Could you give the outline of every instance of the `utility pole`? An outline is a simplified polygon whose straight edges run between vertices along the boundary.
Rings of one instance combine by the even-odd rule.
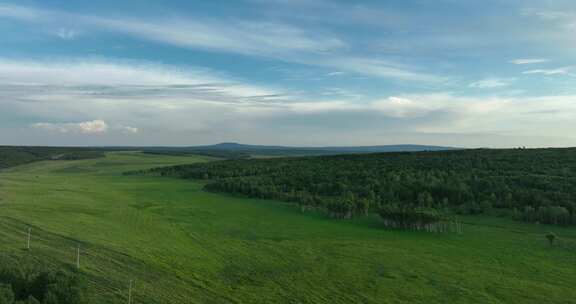
[[[30,250],[30,244],[31,236],[31,232],[32,228],[28,228],[27,241],[27,250]]]
[[[128,299],[128,304],[131,304],[132,302],[132,290],[133,280],[130,280],[129,282]]]

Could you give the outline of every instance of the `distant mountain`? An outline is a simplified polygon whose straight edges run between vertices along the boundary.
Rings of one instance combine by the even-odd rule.
[[[288,147],[282,146],[278,146],[256,145],[251,145],[236,143],[229,142],[227,143],[221,143],[213,145],[201,146],[189,147],[192,148],[206,149],[217,150],[272,150],[281,149],[283,150],[288,149],[300,149],[298,148]]]

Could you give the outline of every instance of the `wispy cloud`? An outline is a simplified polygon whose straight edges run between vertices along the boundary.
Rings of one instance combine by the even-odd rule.
[[[81,33],[80,31],[72,29],[65,28],[61,28],[53,32],[55,35],[63,40],[72,40],[78,37]]]
[[[231,20],[225,23],[214,20],[177,19],[154,21],[149,21],[92,17],[88,17],[83,20],[94,25],[111,31],[120,32],[136,36],[140,38],[183,47],[204,49],[252,55],[276,57],[289,55],[293,52],[302,52],[323,53],[332,52],[346,46],[343,41],[327,33],[314,34],[293,26],[278,23],[238,21]]]
[[[329,57],[317,58],[312,61],[305,60],[303,62],[325,67],[330,68],[337,68],[351,72],[368,75],[399,80],[422,82],[439,83],[446,82],[450,78],[442,76],[419,71],[417,69],[386,60],[364,57],[344,56],[340,57],[336,56]]]
[[[130,126],[129,126],[120,125],[116,128],[120,130],[125,134],[136,134],[140,132],[139,128]]]
[[[532,74],[539,74],[551,76],[549,75],[572,75],[571,71],[576,67],[568,66],[570,67],[566,67],[551,69],[537,69],[525,71],[522,73],[527,75]]]
[[[22,6],[15,5],[5,4],[0,3],[0,17],[17,19],[29,21],[38,21],[44,14],[40,11],[35,9]]]
[[[230,96],[234,99],[251,98],[259,96],[275,96],[280,93],[273,90],[241,83],[233,80],[223,78],[207,69],[194,67],[178,68],[163,65],[134,61],[77,60],[19,61],[0,59],[0,81],[5,88],[4,92],[9,92],[8,86],[15,90],[21,87],[23,95],[27,92],[45,94],[47,89],[54,90],[82,92],[86,94],[108,96],[117,94],[126,97],[132,94],[140,94],[152,97],[163,94],[198,91],[213,96]]]
[[[260,56],[277,56],[286,55],[292,52],[302,52],[323,53],[330,52],[346,47],[346,43],[328,32],[322,32],[314,33],[291,25],[272,22],[262,22],[232,19],[224,21],[216,19],[204,18],[180,18],[176,17],[147,19],[129,18],[112,18],[100,16],[76,14],[68,12],[0,4],[0,17],[12,18],[27,21],[57,23],[63,18],[81,25],[103,30],[131,35],[142,39],[191,48],[196,48]],[[71,30],[64,30],[67,36]]]
[[[561,11],[547,8],[530,7],[522,9],[522,14],[526,16],[535,17],[541,19],[545,21],[558,22],[565,24],[573,20],[576,16],[576,11],[570,10]]]
[[[145,40],[184,48],[271,58],[287,62],[342,70],[348,72],[406,81],[429,82],[443,81],[447,78],[435,75],[407,65],[399,65],[389,60],[367,57],[359,57],[349,52],[349,44],[343,39],[327,31],[306,29],[293,25],[277,22],[250,21],[229,19],[225,21],[205,18],[157,18],[150,21],[136,18],[113,18],[101,16],[90,16],[66,12],[15,6],[0,6],[0,16],[7,17],[29,22],[58,24],[58,20],[72,20],[76,24],[98,31],[105,31],[133,36]],[[74,34],[67,32],[57,36],[73,39]],[[2,15],[2,7],[6,11]]]
[[[539,58],[525,58],[523,59],[515,59],[511,61],[509,61],[513,64],[520,65],[533,64],[550,62],[550,60],[549,59]]]
[[[469,84],[469,87],[476,88],[485,89],[498,88],[510,86],[515,80],[516,79],[510,78],[487,78],[480,80],[476,81]]]
[[[337,71],[336,72],[332,72],[325,74],[330,77],[341,76],[346,74],[345,72]]]

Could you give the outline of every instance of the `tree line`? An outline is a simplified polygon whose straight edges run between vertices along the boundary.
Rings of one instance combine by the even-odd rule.
[[[104,156],[104,150],[99,150],[84,148],[49,147],[10,146],[0,146],[0,169],[11,167],[44,160],[72,160],[98,158]]]
[[[371,213],[377,213],[387,220],[395,219],[399,226],[430,221],[439,222],[454,214],[483,214],[505,216],[529,222],[563,225],[576,224],[576,149],[476,149],[453,151],[390,153],[218,161],[153,169],[130,173],[208,180],[206,189],[210,191],[231,193],[257,198],[281,200],[298,204],[302,211],[311,210],[320,210],[335,218],[346,219]]]

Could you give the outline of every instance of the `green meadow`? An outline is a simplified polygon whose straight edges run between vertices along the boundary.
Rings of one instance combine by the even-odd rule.
[[[377,217],[338,221],[315,213],[301,214],[297,207],[280,202],[242,198],[205,192],[200,182],[158,177],[121,175],[126,171],[212,160],[208,157],[150,155],[133,152],[108,153],[106,158],[71,161],[43,161],[0,171],[0,254],[2,259],[50,268],[75,268],[77,247],[81,249],[80,271],[89,281],[93,303],[126,303],[129,281],[134,280],[133,303],[502,303],[576,303],[576,229],[521,223],[499,218],[465,217],[464,234],[438,234],[384,229]],[[551,230],[559,236],[558,243],[550,247],[544,236]],[[25,250],[28,227],[32,227],[31,250]]]

